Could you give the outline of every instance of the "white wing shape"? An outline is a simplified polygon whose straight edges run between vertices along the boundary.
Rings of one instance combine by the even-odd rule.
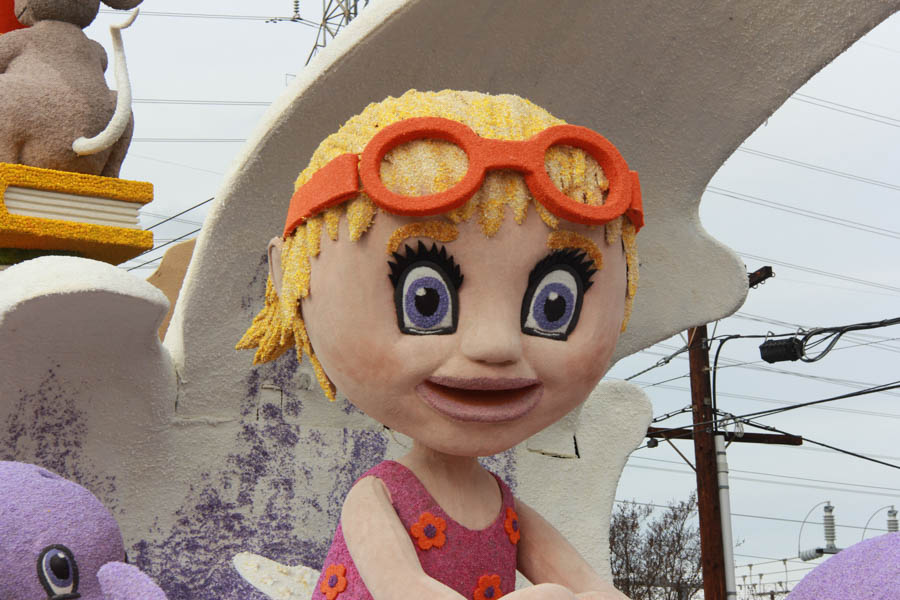
[[[166,501],[136,492],[148,485],[160,491],[171,487],[166,427],[176,399],[175,372],[168,355],[159,342],[156,330],[169,305],[164,295],[153,286],[117,267],[82,258],[52,256],[25,261],[0,273],[0,455],[44,466],[90,489],[120,520],[125,533],[150,527],[149,507],[161,508]]]
[[[249,552],[242,552],[233,557],[233,564],[243,579],[270,598],[277,600],[307,600],[313,597],[314,587],[320,574],[317,570],[301,565],[290,567]]]

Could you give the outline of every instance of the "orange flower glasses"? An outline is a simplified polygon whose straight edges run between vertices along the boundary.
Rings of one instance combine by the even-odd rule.
[[[552,126],[524,141],[499,140],[480,137],[469,127],[456,121],[436,117],[406,118],[386,127],[371,139],[361,154],[348,153],[338,156],[316,172],[292,197],[283,235],[287,237],[305,220],[356,195],[362,188],[376,205],[393,214],[409,216],[429,216],[443,213],[463,205],[480,187],[488,170],[509,169],[522,172],[531,194],[553,214],[569,221],[591,225],[602,225],[624,214],[639,230],[644,224],[639,180],[636,172],[629,170],[626,162],[614,145],[601,135],[587,128],[571,125]],[[381,161],[388,152],[399,145],[419,139],[445,140],[460,147],[468,157],[468,170],[461,180],[447,191],[422,196],[405,196],[390,191],[380,179]],[[567,145],[580,148],[594,158],[602,168],[610,183],[608,196],[602,206],[590,206],[569,198],[555,186],[545,168],[545,152],[554,145]]]

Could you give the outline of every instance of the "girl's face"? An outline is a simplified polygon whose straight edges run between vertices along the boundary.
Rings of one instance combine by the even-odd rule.
[[[456,240],[436,245],[447,254],[418,251],[421,240],[429,251],[434,241],[426,237],[408,237],[400,247],[398,260],[386,252],[389,239],[400,226],[424,220],[379,213],[372,227],[359,241],[351,242],[342,226],[340,240],[333,242],[323,233],[321,254],[312,260],[310,295],[302,301],[302,310],[314,351],[337,389],[371,417],[437,451],[460,456],[482,456],[504,451],[553,423],[583,402],[607,369],[623,319],[626,279],[624,252],[620,243],[606,244],[603,227],[590,228],[562,221],[559,227],[584,248],[591,244],[602,253],[602,267],[594,273],[590,258],[547,247],[551,232],[532,208],[523,224],[517,225],[509,215],[496,236],[487,239],[477,222],[460,223]]]

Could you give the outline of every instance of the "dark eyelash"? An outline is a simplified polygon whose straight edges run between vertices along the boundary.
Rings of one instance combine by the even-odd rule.
[[[584,251],[573,249],[559,249],[550,254],[537,263],[529,276],[529,288],[536,287],[543,277],[557,266],[562,265],[570,266],[582,281],[584,293],[594,284],[591,280],[592,275],[597,272],[593,262]]]
[[[451,278],[451,282],[457,290],[462,286],[463,278],[459,267],[443,246],[439,248],[436,243],[432,244],[431,248],[427,248],[423,242],[419,241],[416,250],[405,244],[405,255],[393,252],[393,261],[388,261],[391,272],[388,276],[395,289],[399,283],[400,277],[409,266],[417,262],[427,261],[437,265]]]

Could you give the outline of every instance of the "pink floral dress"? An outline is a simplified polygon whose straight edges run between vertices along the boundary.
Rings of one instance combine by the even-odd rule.
[[[430,576],[471,600],[494,600],[515,589],[516,551],[520,535],[512,493],[503,481],[494,475],[501,489],[502,501],[500,513],[492,524],[481,530],[471,530],[456,522],[446,514],[415,475],[406,467],[394,461],[385,461],[366,472],[363,477],[371,476],[380,478],[390,493],[393,506],[409,535],[424,571]],[[362,581],[350,556],[339,523],[332,545],[323,565],[322,572],[312,600],[368,600],[372,598]]]

